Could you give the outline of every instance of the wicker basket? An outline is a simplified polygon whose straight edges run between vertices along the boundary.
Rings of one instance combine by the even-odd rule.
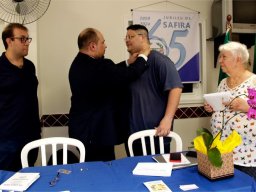
[[[223,162],[222,166],[220,167],[216,167],[212,165],[208,159],[208,156],[198,151],[197,150],[198,169],[199,172],[208,178],[212,180],[221,178],[226,177],[233,176],[234,174],[234,168],[233,157],[233,152],[224,154],[221,155]]]

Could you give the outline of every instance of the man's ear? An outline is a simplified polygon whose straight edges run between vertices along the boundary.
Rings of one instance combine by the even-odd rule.
[[[10,39],[12,38],[6,38],[6,40],[5,40],[8,45],[10,44],[12,40]]]
[[[89,46],[91,50],[95,50],[96,48],[96,43],[94,42],[90,42]]]

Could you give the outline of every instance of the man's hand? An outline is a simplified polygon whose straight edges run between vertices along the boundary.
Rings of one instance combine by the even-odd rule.
[[[172,125],[172,120],[171,118],[166,116],[167,117],[165,117],[161,120],[159,125],[157,126],[159,127],[155,127],[156,131],[156,136],[167,136],[170,132]]]
[[[134,63],[136,60],[139,54],[140,53],[132,53],[134,54],[130,54],[130,56],[128,60],[127,61],[129,65]]]

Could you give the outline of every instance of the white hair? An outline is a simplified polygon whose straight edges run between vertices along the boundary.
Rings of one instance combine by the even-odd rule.
[[[234,57],[239,57],[241,58],[241,62],[246,65],[248,64],[249,60],[249,52],[246,46],[247,45],[242,44],[238,42],[231,41],[227,43],[220,46],[219,49],[220,52],[224,51],[228,51],[231,52]]]

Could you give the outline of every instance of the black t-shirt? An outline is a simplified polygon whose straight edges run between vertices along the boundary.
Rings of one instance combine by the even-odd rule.
[[[33,140],[40,137],[40,131],[41,133],[39,114],[37,92],[38,82],[37,78],[35,74],[35,68],[34,64],[30,61],[24,58],[24,64],[22,68],[19,68],[9,62],[4,52],[0,58],[0,138],[3,142],[4,139],[10,139],[21,140],[21,142]]]

